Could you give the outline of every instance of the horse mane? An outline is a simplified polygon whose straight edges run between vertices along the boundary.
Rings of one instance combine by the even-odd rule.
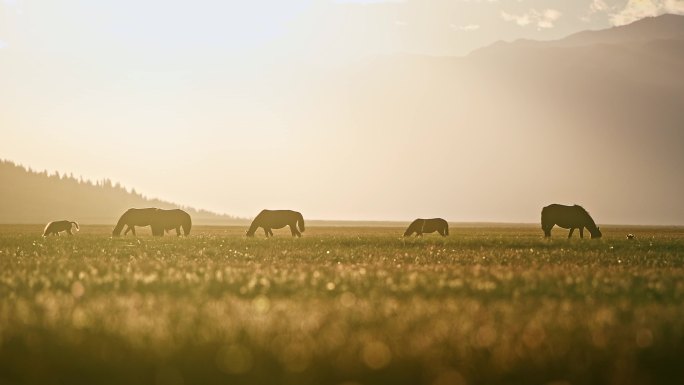
[[[588,211],[586,209],[579,205],[575,204],[574,207],[582,211],[584,214],[589,215],[590,215]]]
[[[597,227],[596,226],[595,222],[590,214],[586,209],[579,205],[575,204],[574,207],[581,211],[586,217],[589,222],[595,227]]]

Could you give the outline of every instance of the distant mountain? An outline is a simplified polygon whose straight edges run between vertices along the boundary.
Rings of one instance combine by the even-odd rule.
[[[582,32],[557,41],[498,43],[463,57],[434,57],[415,55],[389,55],[362,63],[340,76],[335,85],[320,93],[318,100],[328,100],[324,119],[333,120],[346,135],[339,138],[357,153],[364,151],[377,156],[378,161],[404,170],[406,178],[385,181],[421,197],[428,188],[455,198],[459,216],[476,218],[519,217],[551,202],[579,203],[602,209],[598,214],[604,223],[684,224],[684,206],[679,203],[684,192],[684,150],[684,16],[665,15],[606,30]],[[412,159],[430,159],[443,173],[438,176],[415,167]],[[489,211],[471,207],[468,202],[490,200]],[[386,127],[391,127],[393,135],[386,135]]]
[[[665,14],[660,16],[641,19],[630,24],[601,30],[582,31],[558,40],[548,41],[538,41],[522,39],[511,42],[497,42],[488,47],[482,48],[473,52],[474,54],[491,53],[498,50],[520,49],[526,47],[548,48],[553,47],[567,47],[593,45],[605,45],[628,44],[658,40],[684,40],[684,15]]]
[[[199,210],[156,199],[146,198],[134,190],[129,191],[125,188],[108,180],[99,181],[95,183],[65,175],[53,174],[49,175],[46,171],[36,172],[5,160],[0,160],[0,223],[46,223],[53,220],[69,219],[80,223],[101,224],[114,224],[126,209],[134,207],[182,208],[191,215],[194,224],[230,224],[241,223],[245,221],[231,216],[217,214],[204,210]]]
[[[586,31],[574,34],[557,42],[566,45],[609,44],[615,44],[664,39],[684,39],[684,15],[665,14],[657,17],[648,17],[634,22],[630,24],[597,31]]]

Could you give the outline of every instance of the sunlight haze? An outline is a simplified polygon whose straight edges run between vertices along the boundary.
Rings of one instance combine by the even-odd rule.
[[[684,82],[677,73],[684,46],[667,35],[656,35],[651,42],[593,40],[587,35],[560,41],[574,33],[624,26],[646,17],[684,14],[684,0],[499,0],[393,0],[113,1],[109,2],[0,0],[0,157],[34,169],[64,172],[91,179],[108,178],[150,197],[240,217],[253,217],[262,209],[295,209],[311,219],[370,220],[410,220],[417,217],[442,217],[452,221],[538,222],[541,208],[550,203],[583,204],[600,223],[684,225],[684,189],[683,162]],[[664,33],[672,33],[682,20],[670,19]],[[550,46],[533,45],[532,40],[554,42]]]

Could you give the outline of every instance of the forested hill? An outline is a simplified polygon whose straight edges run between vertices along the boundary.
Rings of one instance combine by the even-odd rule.
[[[69,219],[80,223],[101,224],[115,223],[125,210],[132,207],[182,208],[191,215],[194,224],[235,224],[245,222],[238,218],[226,215],[220,215],[204,210],[199,210],[160,200],[147,198],[133,190],[129,190],[108,180],[95,182],[82,180],[71,175],[48,174],[46,171],[40,172],[33,171],[10,161],[0,160],[0,223],[46,223],[53,220]]]

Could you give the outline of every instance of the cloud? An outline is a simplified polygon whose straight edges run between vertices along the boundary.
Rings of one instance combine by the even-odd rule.
[[[592,15],[594,13],[607,11],[609,8],[608,6],[604,0],[593,0],[589,7],[589,11]]]
[[[525,14],[519,15],[510,14],[504,11],[501,11],[501,18],[506,21],[513,21],[520,26],[525,26],[529,24],[530,23],[530,19],[529,14]]]
[[[476,24],[460,25],[451,24],[451,28],[462,31],[469,32],[475,31],[481,29],[480,25]]]
[[[614,6],[610,6],[603,0],[593,0],[589,5],[589,7],[584,15],[580,17],[580,20],[587,23],[591,21],[594,15],[599,14],[597,13],[605,14],[614,9]]]
[[[553,28],[555,22],[563,15],[560,11],[553,9],[546,9],[542,11],[539,11],[535,9],[530,9],[527,13],[519,14],[510,14],[504,11],[501,11],[501,18],[506,21],[511,22],[515,22],[518,26],[524,27],[531,24],[536,25],[538,29],[544,29]]]
[[[629,0],[623,9],[616,13],[611,14],[610,17],[612,24],[618,26],[628,24],[645,17],[657,16],[661,14],[668,13],[684,14],[684,0]]]
[[[8,47],[9,45],[5,42],[1,40],[0,41],[0,49],[2,49]]]

